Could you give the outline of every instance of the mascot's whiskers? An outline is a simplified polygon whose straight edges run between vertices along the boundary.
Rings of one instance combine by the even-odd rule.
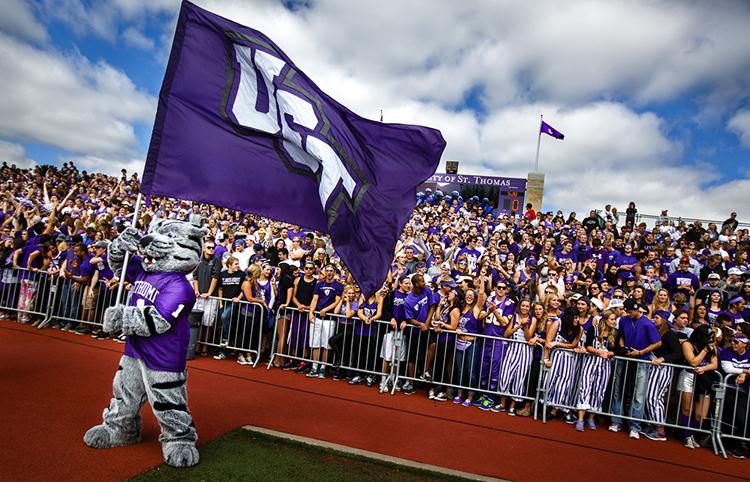
[[[189,340],[189,315],[195,302],[194,290],[185,276],[196,268],[200,260],[205,230],[185,222],[170,220],[153,220],[147,235],[141,236],[135,228],[127,228],[109,247],[108,258],[111,268],[119,277],[126,251],[134,255],[126,273],[126,280],[132,284],[129,306],[119,305],[106,309],[103,330],[110,333],[121,332],[127,336],[125,350],[113,383],[113,397],[103,413],[103,423],[88,430],[84,436],[84,443],[93,448],[109,448],[141,442],[141,422],[140,411],[144,403],[148,400],[161,428],[160,440],[165,463],[177,467],[188,467],[199,463],[199,455],[195,446],[197,435],[187,404],[187,383],[186,357]]]

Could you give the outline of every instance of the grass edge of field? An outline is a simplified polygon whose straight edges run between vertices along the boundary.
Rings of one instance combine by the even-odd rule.
[[[463,477],[456,474],[442,472],[425,468],[414,467],[355,453],[351,453],[333,448],[317,445],[312,438],[308,441],[285,437],[281,435],[275,435],[242,427],[226,433],[202,446],[202,450],[209,446],[214,446],[226,443],[238,443],[230,439],[238,436],[261,439],[266,443],[290,446],[310,451],[320,460],[327,455],[382,467],[390,471],[407,473],[413,476],[428,476],[435,480],[468,481],[477,479]],[[144,480],[174,480],[178,478],[182,480],[200,480],[191,478],[190,469],[179,469],[170,467],[163,463],[158,466],[135,476],[128,480],[136,482]],[[181,473],[184,477],[180,478]]]

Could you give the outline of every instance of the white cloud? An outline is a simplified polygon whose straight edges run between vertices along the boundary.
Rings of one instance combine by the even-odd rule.
[[[30,5],[23,0],[3,0],[2,15],[0,15],[0,30],[12,35],[16,35],[34,42],[40,43],[48,40],[48,34],[45,27],[35,18]]]
[[[41,50],[0,34],[0,65],[4,66],[3,87],[0,91],[0,136],[38,142],[58,147],[73,153],[104,154],[111,155],[132,154],[140,149],[134,131],[134,123],[152,122],[156,103],[155,99],[139,90],[126,75],[104,62],[92,63],[79,55],[65,57],[56,52]]]
[[[505,1],[429,2],[319,0],[292,12],[275,0],[257,0],[250,9],[243,0],[199,0],[203,7],[268,34],[326,92],[361,115],[376,119],[383,108],[386,122],[416,123],[440,128],[448,143],[443,159],[460,159],[462,172],[522,176],[533,169],[539,114],[567,136],[564,141],[542,138],[541,166],[548,176],[544,207],[583,211],[609,203],[622,206],[634,199],[643,213],[656,213],[667,207],[672,214],[725,218],[725,207],[735,208],[748,219],[746,195],[750,180],[740,179],[722,183],[710,166],[681,164],[684,146],[654,110],[652,105],[695,95],[704,122],[715,121],[735,109],[750,89],[750,11],[745,4],[665,1],[555,2],[548,0],[523,4]],[[115,173],[124,164],[139,172],[142,161],[134,160],[145,148],[135,142],[133,124],[152,121],[155,100],[139,91],[126,76],[106,64],[92,64],[85,59],[41,51],[0,36],[0,62],[21,72],[10,76],[10,93],[0,92],[0,115],[0,134],[48,143],[80,154],[79,164]],[[120,36],[139,48],[156,47],[156,55],[163,56],[163,45],[170,42],[179,1],[113,0],[85,4],[79,0],[45,0],[45,10],[87,35],[92,34],[112,41]],[[750,147],[750,115],[744,110],[726,124]],[[141,33],[148,15],[162,16],[165,34],[156,43]],[[483,104],[481,114],[465,108],[465,98],[471,94]],[[28,52],[31,62],[20,63]],[[34,112],[23,114],[30,104]]]
[[[24,147],[21,145],[0,140],[0,163],[5,162],[9,164],[15,164],[20,167],[24,168],[33,167],[37,163],[33,160],[28,158]]]
[[[728,124],[728,127],[737,134],[744,146],[750,148],[750,108],[736,113],[730,120]]]
[[[123,33],[122,35],[126,45],[144,50],[151,50],[154,48],[155,44],[154,40],[148,37],[135,28],[133,27],[128,27]]]

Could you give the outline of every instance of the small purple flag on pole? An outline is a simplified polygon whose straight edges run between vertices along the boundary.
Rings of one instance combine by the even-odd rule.
[[[334,247],[366,295],[375,292],[386,277],[398,237],[416,203],[416,187],[436,171],[446,142],[438,130],[414,125],[385,124],[359,117],[323,92],[265,34],[215,15],[183,0],[162,89],[143,176],[142,193],[149,195],[163,195],[214,204],[289,222],[330,234]]]
[[[561,140],[564,139],[564,135],[548,124],[543,121],[541,123],[540,132]]]

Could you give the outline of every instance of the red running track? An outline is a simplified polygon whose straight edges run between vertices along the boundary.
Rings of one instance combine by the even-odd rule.
[[[608,433],[604,428],[579,434],[562,422],[541,422],[426,400],[423,396],[381,395],[374,390],[329,380],[310,380],[292,373],[238,365],[234,362],[199,359],[189,362],[189,405],[197,426],[201,445],[240,426],[249,424],[472,473],[515,480],[637,480],[658,477],[664,480],[700,481],[750,480],[750,460],[725,460],[704,449],[690,451],[677,442],[662,443],[628,439],[626,435]],[[111,381],[124,345],[49,329],[39,330],[10,321],[0,322],[0,406],[5,434],[0,452],[0,480],[124,480],[161,464],[157,424],[149,409],[144,409],[144,443],[116,449],[96,450],[84,446],[81,435],[91,426],[98,423],[110,396]]]

